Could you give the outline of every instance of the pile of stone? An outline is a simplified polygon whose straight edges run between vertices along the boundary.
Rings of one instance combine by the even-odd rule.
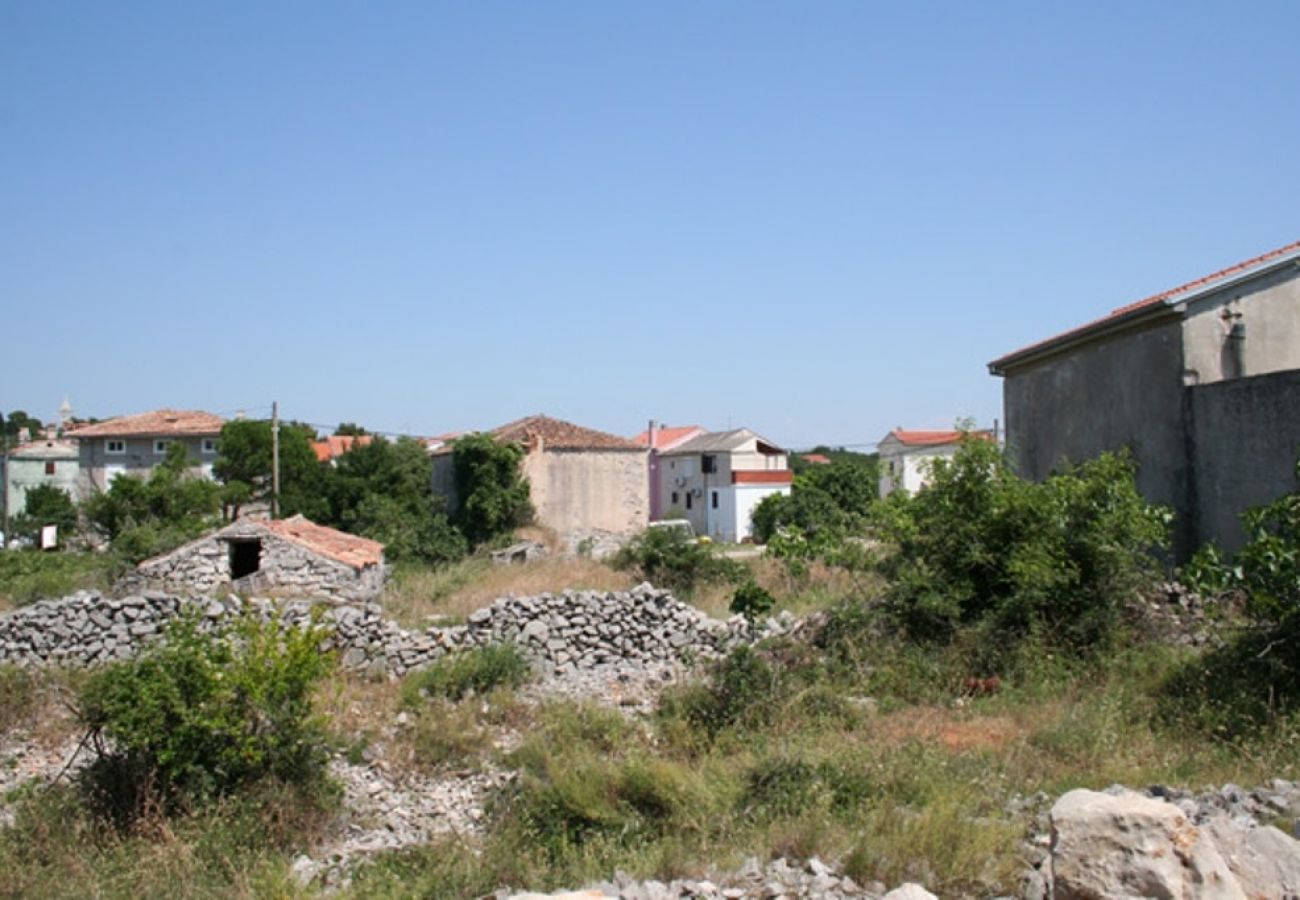
[[[1278,780],[1270,788],[1249,792],[1232,785],[1202,794],[1158,788],[1144,794],[1116,786],[1101,792],[1079,789],[1063,795],[1051,808],[1049,849],[1040,863],[1027,875],[1023,896],[1027,900],[1141,896],[1241,898],[1300,898],[1300,842],[1267,821],[1285,821],[1300,813],[1300,791],[1294,783]]]
[[[935,900],[935,895],[916,884],[908,883],[891,890],[881,883],[859,885],[835,866],[829,865],[815,857],[802,864],[779,858],[764,865],[752,857],[737,871],[723,874],[713,879],[682,879],[666,882],[653,880],[639,881],[619,872],[612,881],[599,883],[580,890],[552,894],[497,892],[496,900],[610,900],[747,900],[773,900],[777,898],[821,898],[825,900],[845,900],[849,898],[873,898],[877,900]]]
[[[142,646],[157,639],[167,622],[186,610],[214,622],[250,609],[266,617],[277,613],[293,625],[315,621],[329,632],[323,648],[338,650],[345,669],[400,675],[426,666],[454,650],[510,641],[520,646],[544,675],[574,675],[591,670],[620,671],[717,657],[733,647],[789,630],[795,622],[787,613],[754,627],[738,616],[724,622],[712,619],[664,592],[645,584],[624,592],[569,591],[522,598],[505,598],[471,615],[467,624],[411,632],[384,618],[379,604],[318,604],[311,601],[244,600],[234,595],[219,599],[187,598],[152,591],[116,599],[91,591],[39,603],[0,616],[0,663],[81,667],[129,657]]]

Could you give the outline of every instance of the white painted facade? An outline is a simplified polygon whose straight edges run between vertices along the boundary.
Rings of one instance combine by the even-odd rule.
[[[719,541],[738,542],[752,538],[751,512],[762,499],[775,493],[789,494],[793,475],[789,470],[787,453],[747,429],[739,429],[731,432],[702,434],[672,450],[660,454],[660,509],[680,511],[691,522],[697,533]]]
[[[936,460],[953,458],[960,446],[965,433],[957,431],[910,431],[895,429],[878,444],[879,460],[879,496],[883,498],[900,488],[913,495],[928,484],[933,464]],[[971,436],[983,439],[994,439],[991,431],[970,432]]]

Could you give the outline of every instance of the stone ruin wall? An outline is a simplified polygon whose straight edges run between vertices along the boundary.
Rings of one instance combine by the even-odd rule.
[[[154,590],[209,595],[224,589],[247,593],[281,592],[296,596],[314,596],[359,601],[374,599],[382,589],[386,575],[385,566],[367,566],[358,571],[349,566],[318,555],[292,542],[260,530],[251,529],[245,534],[230,531],[186,545],[164,556],[144,562],[118,584],[118,594]],[[230,564],[230,539],[258,539],[261,544],[260,568],[256,573],[232,582]]]

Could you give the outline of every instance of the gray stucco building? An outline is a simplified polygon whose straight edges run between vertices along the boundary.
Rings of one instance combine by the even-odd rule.
[[[162,409],[150,412],[113,418],[67,431],[65,436],[78,442],[80,475],[79,494],[83,499],[107,488],[112,479],[122,474],[146,476],[164,459],[169,445],[177,442],[185,446],[194,469],[208,476],[218,455],[220,434],[224,421],[220,416],[200,411]]]
[[[1014,465],[1024,477],[1043,479],[1064,460],[1085,461],[1105,451],[1129,447],[1139,465],[1138,487],[1148,499],[1171,506],[1176,511],[1175,556],[1184,557],[1208,540],[1234,550],[1245,540],[1238,516],[1245,508],[1267,502],[1296,487],[1294,468],[1300,446],[1300,248],[1297,242],[1123,307],[1102,318],[1001,357],[989,364],[991,373],[1003,377],[1007,446]]]

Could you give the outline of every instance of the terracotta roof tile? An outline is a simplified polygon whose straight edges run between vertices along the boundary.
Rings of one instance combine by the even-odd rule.
[[[332,435],[324,439],[313,443],[313,449],[319,462],[325,462],[333,459],[347,452],[357,445],[365,446],[373,441],[373,435]]]
[[[937,446],[957,443],[966,435],[985,440],[992,440],[992,433],[988,431],[973,431],[965,432],[958,430],[907,430],[900,428],[896,428],[889,433],[905,446]]]
[[[353,535],[311,522],[302,515],[297,515],[285,520],[265,520],[257,524],[280,537],[297,544],[320,555],[336,560],[359,570],[367,566],[380,564],[383,560],[383,544],[366,538]]]
[[[498,440],[520,443],[530,447],[540,439],[544,448],[565,449],[642,450],[635,442],[619,436],[585,427],[539,414],[521,419],[496,428],[491,432]]]
[[[69,437],[76,438],[169,436],[217,436],[225,422],[220,416],[201,411],[162,409],[156,411],[117,417],[101,422],[80,427],[69,433]]]
[[[813,464],[824,465],[829,464],[833,461],[823,454],[815,453],[801,455],[801,459],[809,463]]]
[[[696,425],[671,427],[667,426],[656,428],[656,449],[669,449],[704,432],[703,427]],[[649,431],[645,430],[633,437],[632,441],[640,446],[649,447]]]
[[[1107,315],[1026,346],[1003,356],[988,365],[995,372],[1018,357],[1037,351],[1082,335],[1145,309],[1157,307],[1182,295],[1249,271],[1257,267],[1300,250],[1300,240],[1191,281],[1115,309]]]

